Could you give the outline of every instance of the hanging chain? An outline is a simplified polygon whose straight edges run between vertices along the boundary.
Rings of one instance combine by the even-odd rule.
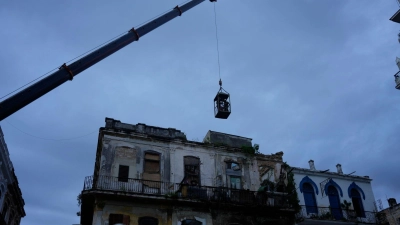
[[[214,7],[215,21],[216,35],[217,49],[218,65],[219,79],[220,77],[219,85],[222,86],[222,83],[220,73],[220,66],[219,51],[219,46],[218,35],[217,20],[216,13],[216,9],[215,5],[216,5],[214,2]]]

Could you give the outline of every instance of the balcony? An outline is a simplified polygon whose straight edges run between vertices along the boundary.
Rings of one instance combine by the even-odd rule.
[[[87,192],[99,192],[122,193],[133,196],[153,198],[156,197],[173,200],[184,201],[196,201],[226,203],[238,205],[258,205],[276,207],[289,207],[286,203],[286,194],[278,192],[260,192],[238,189],[234,189],[223,187],[199,186],[189,186],[176,183],[152,181],[139,179],[123,179],[115,177],[103,176],[99,176],[97,181],[93,180],[93,176],[87,176],[84,182],[83,195]]]
[[[361,212],[357,212],[353,210],[349,210],[339,209],[327,207],[311,207],[302,205],[300,212],[296,216],[297,220],[304,222],[298,223],[303,225],[314,224],[329,224],[328,221],[336,221],[336,223],[339,221],[343,222],[343,224],[355,224],[361,223],[372,224],[376,224],[377,219],[376,218],[376,213],[368,211]]]

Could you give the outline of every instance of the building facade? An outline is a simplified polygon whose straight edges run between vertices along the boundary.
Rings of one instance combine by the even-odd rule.
[[[400,89],[400,60],[397,56],[396,58],[396,63],[399,69],[399,70],[394,76],[396,85],[396,89]],[[392,21],[398,23],[400,23],[400,9],[398,10],[397,10],[395,14],[389,19]],[[398,40],[400,43],[400,32],[398,35]],[[399,4],[400,4],[400,0],[397,0]]]
[[[24,205],[25,205],[24,200],[22,197],[22,193],[19,187],[18,180],[15,174],[13,165],[10,159],[8,150],[1,127],[0,128],[0,208],[1,212],[0,217],[0,224],[15,225],[20,224],[21,218],[25,216]]]
[[[99,131],[98,145],[93,176],[86,177],[83,190],[80,196],[81,203],[81,225],[108,225],[118,224],[131,225],[156,225],[160,224],[177,225],[209,225],[216,224],[220,225],[259,224],[294,224],[295,213],[285,199],[287,195],[284,191],[286,172],[283,168],[282,152],[269,155],[265,155],[257,153],[258,146],[252,146],[252,140],[249,138],[209,131],[202,142],[188,141],[184,133],[173,128],[163,128],[139,124],[134,125],[123,123],[117,120],[106,118],[106,126]],[[270,190],[261,187],[266,180],[284,188],[279,192]]]
[[[395,198],[389,198],[388,201],[389,207],[379,212],[378,216],[379,224],[388,225],[400,225],[400,203],[398,204]]]
[[[336,165],[338,171],[334,172],[317,170],[312,159],[309,163],[310,168],[294,168],[293,172],[296,183],[298,187],[297,192],[302,209],[298,216],[304,220],[303,224],[312,223],[319,219],[318,224],[327,224],[333,220],[347,222],[354,224],[354,222],[372,223],[376,223],[376,215],[375,200],[371,184],[372,179],[367,176],[358,176],[351,174],[344,174],[340,164]]]

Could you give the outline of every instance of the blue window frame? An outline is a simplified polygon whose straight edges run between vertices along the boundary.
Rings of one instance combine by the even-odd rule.
[[[351,197],[353,205],[353,207],[356,213],[357,217],[361,217],[365,218],[365,213],[361,196],[359,192],[356,188],[353,188],[351,191]]]
[[[318,211],[315,197],[314,190],[311,184],[309,183],[303,183],[302,187],[304,199],[306,207],[307,214],[313,213],[318,214]]]
[[[343,216],[342,210],[340,204],[340,199],[339,194],[337,189],[334,184],[333,186],[332,184],[327,187],[327,194],[329,199],[330,207],[333,216],[336,220],[340,220],[344,217]]]

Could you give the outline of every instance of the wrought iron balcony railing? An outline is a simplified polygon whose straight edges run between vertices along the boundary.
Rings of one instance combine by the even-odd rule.
[[[83,191],[88,191],[92,190],[97,191],[104,191],[123,192],[138,195],[156,196],[174,199],[182,199],[193,200],[210,201],[248,205],[260,205],[280,207],[287,207],[286,198],[286,194],[277,192],[259,192],[240,189],[235,189],[224,187],[200,186],[195,186],[183,185],[176,183],[153,181],[138,179],[123,179],[115,177],[103,176],[99,176],[97,181],[94,183],[93,175],[85,178]]]
[[[306,206],[302,205],[300,212],[296,215],[297,219],[304,219],[327,220],[332,220],[348,222],[360,222],[365,223],[376,224],[377,219],[376,218],[376,212],[364,211],[346,210],[341,208],[323,207]]]

